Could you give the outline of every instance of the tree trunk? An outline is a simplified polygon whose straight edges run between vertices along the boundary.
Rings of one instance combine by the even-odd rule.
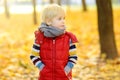
[[[71,0],[67,0],[66,2],[67,6],[67,11],[70,11],[71,7]]]
[[[57,0],[58,5],[61,5],[61,0]]]
[[[37,24],[36,11],[36,0],[33,0],[33,16],[34,24]]]
[[[106,54],[106,59],[113,59],[117,57],[118,56],[116,47],[114,35],[113,24],[113,20],[112,7],[111,0],[96,0],[98,15],[98,28],[99,32],[100,42],[101,54]]]
[[[6,17],[9,18],[10,17],[9,12],[8,5],[7,4],[7,0],[4,0],[4,5]]]
[[[54,3],[54,1],[52,0],[50,0],[50,4]]]
[[[87,11],[86,3],[85,0],[82,0],[83,10],[83,11]]]

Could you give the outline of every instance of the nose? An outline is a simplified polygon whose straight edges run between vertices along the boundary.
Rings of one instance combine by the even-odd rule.
[[[65,22],[64,18],[62,21],[63,25]]]

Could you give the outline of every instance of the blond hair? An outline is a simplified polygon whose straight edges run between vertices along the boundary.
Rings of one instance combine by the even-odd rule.
[[[45,24],[48,19],[50,20],[57,16],[57,15],[61,14],[65,15],[65,13],[64,9],[60,6],[56,4],[49,4],[51,5],[48,5],[45,7],[43,9],[41,18],[42,22],[45,22]]]

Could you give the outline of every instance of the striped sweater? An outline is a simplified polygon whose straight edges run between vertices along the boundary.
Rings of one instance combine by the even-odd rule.
[[[69,54],[69,60],[65,68],[64,69],[67,75],[69,73],[76,63],[77,59],[76,50],[76,45],[73,43],[72,43],[71,39],[70,41]],[[34,65],[41,70],[43,70],[41,69],[45,66],[44,65],[41,60],[39,55],[40,51],[40,45],[35,43],[35,41],[32,48],[32,51],[30,57],[31,60]]]

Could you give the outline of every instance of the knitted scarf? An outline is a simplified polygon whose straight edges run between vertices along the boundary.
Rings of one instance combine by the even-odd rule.
[[[65,28],[64,29],[60,29],[56,27],[50,26],[45,23],[41,23],[41,26],[39,28],[40,31],[44,33],[44,36],[49,37],[56,37],[61,35],[64,34]]]

